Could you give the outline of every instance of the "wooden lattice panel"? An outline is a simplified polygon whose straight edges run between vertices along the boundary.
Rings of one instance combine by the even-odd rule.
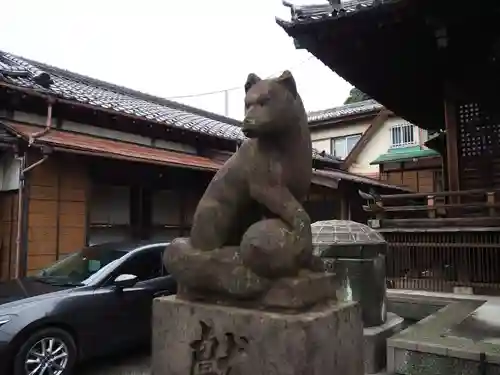
[[[386,261],[386,270],[390,287],[405,289],[423,289],[432,291],[449,292],[453,291],[453,287],[471,287],[479,294],[486,293],[500,294],[500,233],[495,230],[488,231],[431,232],[423,231],[382,233],[389,246]]]
[[[473,189],[491,187],[495,187],[500,185],[500,164],[496,162],[500,154],[500,148],[499,144],[500,134],[500,116],[489,113],[482,108],[480,104],[476,102],[469,102],[458,105],[458,146],[460,171],[461,189]]]
[[[464,157],[471,156],[480,156],[483,148],[482,141],[478,127],[481,122],[481,111],[478,103],[469,103],[467,104],[463,104],[459,106],[458,122],[460,134],[459,148],[460,156]]]
[[[465,157],[470,156],[496,156],[500,155],[499,139],[500,129],[500,116],[487,113],[482,109],[478,103],[471,102],[471,103],[460,105],[458,111],[459,139],[460,139],[459,145],[460,155]]]

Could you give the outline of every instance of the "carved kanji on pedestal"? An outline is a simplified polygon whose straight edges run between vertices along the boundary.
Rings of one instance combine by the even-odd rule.
[[[248,343],[248,339],[242,336],[237,337],[232,333],[225,333],[222,340],[215,335],[211,326],[200,320],[201,331],[201,335],[200,339],[193,341],[190,345],[192,349],[192,362],[190,375],[230,375],[233,365],[240,355],[244,353],[245,348]]]

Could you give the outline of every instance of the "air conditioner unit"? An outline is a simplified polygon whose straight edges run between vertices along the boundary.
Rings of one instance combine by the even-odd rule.
[[[12,153],[4,153],[0,158],[0,191],[11,191],[19,189],[20,178],[21,164],[20,159],[15,157]]]

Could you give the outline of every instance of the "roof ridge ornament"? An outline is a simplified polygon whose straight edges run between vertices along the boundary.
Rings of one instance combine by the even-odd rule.
[[[6,60],[14,66],[19,67],[23,71],[30,77],[35,81],[35,83],[45,88],[49,88],[53,81],[51,77],[47,72],[43,71],[23,60],[8,53],[4,52],[0,54],[5,60]]]
[[[292,24],[313,19],[320,19],[341,16],[348,13],[380,5],[391,0],[328,0],[327,4],[323,3],[317,4],[294,4],[286,0],[282,0],[283,5],[290,8]],[[285,24],[288,22],[278,19],[277,20],[278,24]]]
[[[330,3],[326,4],[319,4],[297,5],[289,2],[285,0],[281,1],[284,6],[290,8],[292,22],[304,20],[311,17],[316,16],[330,16],[334,10],[333,6]],[[340,4],[340,0],[336,0],[339,2]],[[332,0],[330,1],[336,1]]]

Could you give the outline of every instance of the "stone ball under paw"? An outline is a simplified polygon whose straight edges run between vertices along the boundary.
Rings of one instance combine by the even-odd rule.
[[[282,220],[278,219],[266,219],[255,223],[249,227],[243,236],[240,247],[243,264],[249,268],[256,274],[263,277],[272,278],[288,277],[297,275],[299,268],[299,258],[300,250],[296,241],[294,241],[294,234]]]
[[[243,265],[241,258],[237,256],[239,246],[229,246],[209,251],[201,251],[192,247],[191,241],[187,238],[177,238],[168,245],[164,253],[164,265],[180,286],[180,294],[188,294],[194,291],[198,294],[227,296],[237,299],[243,299],[254,298],[269,288],[268,280],[255,274],[247,267]]]

